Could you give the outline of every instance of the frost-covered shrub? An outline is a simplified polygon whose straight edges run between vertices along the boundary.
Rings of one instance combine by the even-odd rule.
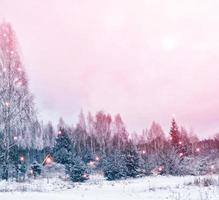
[[[66,175],[66,170],[64,165],[58,163],[52,162],[49,164],[45,164],[47,165],[43,166],[42,171],[42,176],[44,177],[48,177],[46,178],[51,177],[49,178],[57,177],[62,179],[66,179],[67,178]]]
[[[193,185],[198,186],[202,186],[207,187],[213,185],[219,185],[219,179],[209,176],[211,177],[204,177],[202,178],[198,177],[194,178],[193,183]]]

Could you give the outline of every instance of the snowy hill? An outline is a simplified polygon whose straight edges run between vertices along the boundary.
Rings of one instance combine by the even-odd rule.
[[[219,199],[219,180],[218,176],[205,176],[199,177],[189,176],[181,177],[163,176],[145,177],[141,178],[116,181],[106,181],[101,175],[91,176],[90,180],[84,183],[72,183],[68,181],[57,178],[52,178],[48,180],[46,178],[33,180],[30,182],[22,183],[10,182],[8,183],[4,181],[0,182],[0,199],[7,200],[40,200],[50,200],[50,199],[54,200],[58,199],[69,200],[110,200],[114,199],[125,200],[137,199],[140,200],[147,199],[158,200],[162,199],[177,200],[214,200]],[[2,192],[4,191],[11,191],[9,192]]]

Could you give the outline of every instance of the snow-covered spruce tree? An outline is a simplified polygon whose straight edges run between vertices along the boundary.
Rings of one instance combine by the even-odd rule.
[[[115,149],[107,156],[103,159],[102,168],[103,168],[104,176],[105,176],[107,180],[115,180],[119,179],[124,178],[127,176],[127,172],[128,170],[126,166],[126,164],[125,155],[120,151],[121,150]]]
[[[150,175],[152,174],[152,170],[156,168],[158,165],[157,159],[157,155],[155,154],[146,154],[145,152],[141,154],[139,164],[140,165],[141,173],[146,175]]]
[[[71,160],[66,164],[65,165],[66,171],[69,176],[73,182],[82,182],[88,179],[87,168],[85,164],[80,157],[73,156],[69,159]]]
[[[81,182],[87,179],[88,177],[86,171],[86,166],[85,164],[79,156],[76,156],[76,152],[74,150],[73,146],[73,142],[71,141],[67,132],[65,129],[60,128],[58,136],[56,139],[55,145],[53,149],[53,153],[55,161],[64,165],[65,165],[66,171],[67,173],[70,177],[73,182]]]
[[[7,180],[9,176],[9,155],[11,146],[22,141],[26,143],[29,142],[29,130],[32,121],[35,116],[34,108],[33,103],[33,98],[29,91],[28,86],[28,82],[26,76],[19,54],[19,52],[15,34],[11,27],[9,23],[2,23],[0,26],[0,132],[3,136],[3,142],[2,146],[3,150],[3,154],[0,157],[3,157],[3,173],[2,178]]]
[[[137,151],[136,147],[132,142],[130,139],[129,141],[126,145],[125,152],[124,150],[125,160],[125,164],[127,168],[127,176],[132,177],[136,177],[140,172],[140,162],[139,162],[140,160],[139,155]]]
[[[56,139],[55,144],[53,148],[53,153],[55,161],[58,163],[65,164],[63,165],[70,163],[71,157],[72,159],[73,151],[73,146],[72,142],[69,137],[66,130],[61,128],[59,129],[58,135]]]
[[[184,174],[183,170],[184,170],[182,166],[181,165],[183,158],[177,151],[174,146],[173,146],[168,142],[167,141],[164,145],[163,149],[161,149],[158,153],[158,157],[157,162],[158,166],[162,166],[162,174],[178,175],[182,175]]]
[[[35,178],[39,175],[41,174],[42,168],[41,164],[40,164],[36,161],[35,161],[31,164],[31,168],[34,178]]]

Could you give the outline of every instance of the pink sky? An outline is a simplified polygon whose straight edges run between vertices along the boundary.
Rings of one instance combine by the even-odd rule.
[[[219,131],[219,46],[219,0],[208,1],[204,0],[185,0],[181,1],[171,0],[108,0],[34,0],[0,0],[0,21],[4,19],[12,24],[16,32],[21,47],[23,59],[29,76],[31,89],[35,96],[40,118],[46,120],[56,120],[62,115],[67,122],[75,123],[79,112],[82,107],[85,112],[89,110],[94,113],[102,109],[113,114],[120,112],[129,129],[139,131],[149,126],[153,119],[159,122],[167,131],[173,112],[179,124],[184,124],[188,129],[192,128],[196,133],[205,137]]]

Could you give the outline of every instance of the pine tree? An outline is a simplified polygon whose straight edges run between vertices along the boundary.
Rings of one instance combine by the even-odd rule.
[[[182,171],[181,164],[182,159],[181,159],[179,154],[174,146],[169,143],[165,143],[164,148],[159,152],[158,157],[159,155],[158,166],[162,166],[162,173],[164,174],[177,175],[181,175]]]
[[[40,175],[42,170],[42,166],[36,161],[34,161],[31,166],[32,172],[35,179],[38,175]]]
[[[10,148],[13,144],[18,143],[25,146],[29,147],[31,146],[30,141],[29,129],[31,125],[33,119],[36,118],[33,103],[33,98],[29,91],[28,86],[28,82],[26,76],[19,54],[18,46],[16,40],[15,34],[11,27],[9,23],[2,23],[0,26],[0,125],[1,129],[0,132],[3,133],[3,145],[4,153],[3,174],[3,178],[7,180],[9,173],[9,160]]]
[[[104,174],[107,180],[115,180],[127,177],[127,172],[128,170],[126,164],[125,156],[120,150],[116,150],[116,149],[103,159],[103,162],[102,166]]]
[[[180,143],[180,132],[179,132],[177,124],[174,118],[173,119],[171,124],[170,135],[171,142],[174,147],[178,147]]]
[[[127,176],[132,177],[136,177],[140,172],[140,162],[139,164],[140,159],[137,151],[136,148],[130,140],[127,144],[124,154],[125,154],[125,162],[127,169]]]
[[[73,150],[73,145],[66,130],[60,128],[58,136],[56,139],[55,146],[53,148],[53,153],[55,161],[59,163],[64,164],[69,163],[72,156]]]
[[[84,163],[81,159],[82,158],[78,157],[72,156],[69,163],[65,164],[67,174],[68,174],[73,182],[82,182],[88,179],[87,169],[85,164]]]

